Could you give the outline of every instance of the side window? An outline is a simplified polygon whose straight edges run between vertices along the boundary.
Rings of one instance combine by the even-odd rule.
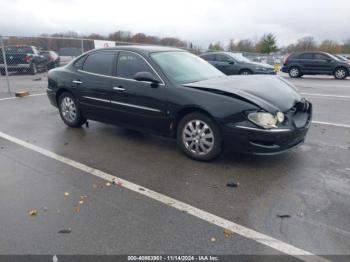
[[[87,56],[86,55],[80,58],[74,62],[73,66],[78,69],[82,69],[82,67]]]
[[[313,59],[313,57],[312,53],[302,53],[304,54],[300,54],[298,57],[298,59]]]
[[[115,52],[106,51],[102,51],[100,52],[96,52],[89,54],[85,61],[83,65],[83,70],[89,72],[97,74],[106,75],[108,76],[111,75],[114,57]]]
[[[331,58],[327,56],[327,55],[319,53],[315,53],[317,54],[314,54],[314,59],[322,60],[326,60]]]
[[[221,54],[217,54],[216,56],[216,60],[220,62],[228,62],[234,60],[231,58],[230,60],[230,57],[226,55]]]
[[[202,58],[207,61],[215,61],[215,54],[210,54],[206,55],[203,55]]]
[[[155,75],[153,71],[143,58],[136,54],[129,52],[121,51],[119,54],[118,58],[117,69],[117,77],[119,77],[129,79],[133,79],[135,74],[139,72],[149,72],[153,75]]]

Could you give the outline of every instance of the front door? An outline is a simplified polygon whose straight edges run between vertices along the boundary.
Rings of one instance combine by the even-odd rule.
[[[166,109],[166,87],[160,77],[141,55],[130,51],[120,51],[118,55],[115,76],[112,81],[111,98],[111,106],[113,111],[115,122],[128,126],[160,133],[166,133],[169,128]],[[153,84],[149,82],[134,80],[134,75],[139,72],[149,72],[161,82],[161,84]]]

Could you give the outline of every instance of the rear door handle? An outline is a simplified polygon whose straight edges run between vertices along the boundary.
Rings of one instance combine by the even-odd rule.
[[[72,82],[76,84],[82,84],[83,82],[79,80],[73,80]]]
[[[121,92],[124,92],[125,90],[125,88],[121,87],[113,87],[113,90]]]

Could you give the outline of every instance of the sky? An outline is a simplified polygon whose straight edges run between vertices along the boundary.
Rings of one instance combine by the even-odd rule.
[[[126,30],[135,33],[141,32],[162,37],[174,36],[193,43],[202,47],[207,47],[209,43],[219,41],[226,45],[230,39],[238,40],[248,38],[255,40],[270,32],[276,35],[279,46],[284,46],[306,36],[312,36],[319,41],[327,39],[342,41],[350,38],[350,0],[192,0],[0,0],[0,35],[18,35],[25,36],[59,32],[73,31],[83,34],[97,33],[102,35],[121,30]]]

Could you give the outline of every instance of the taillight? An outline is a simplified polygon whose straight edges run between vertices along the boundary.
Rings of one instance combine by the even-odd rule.
[[[283,60],[283,64],[287,64],[288,62],[289,55],[288,55],[286,56],[285,56]]]
[[[28,54],[26,54],[25,58],[25,62],[30,63],[28,62],[32,61],[33,57],[32,55]]]

